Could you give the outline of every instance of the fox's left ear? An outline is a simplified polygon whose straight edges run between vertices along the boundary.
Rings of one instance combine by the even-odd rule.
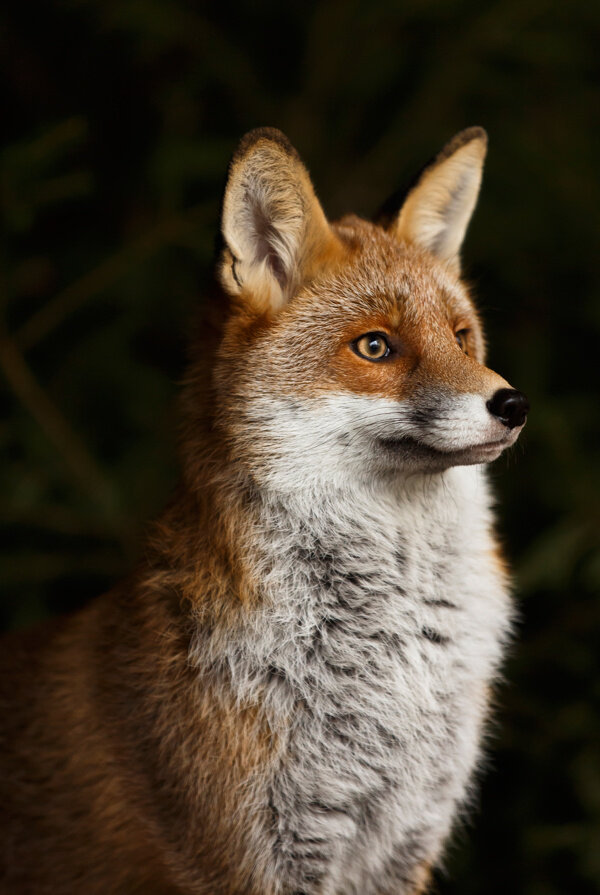
[[[225,245],[220,268],[221,281],[225,289],[242,302],[260,311],[275,311],[288,301],[301,284],[309,278],[319,262],[328,254],[335,253],[337,242],[314,192],[308,173],[292,145],[280,131],[270,128],[258,128],[244,137],[232,159],[223,201],[222,230]]]
[[[426,248],[458,274],[460,270],[459,252],[471,217],[474,210],[481,182],[483,166],[487,147],[487,134],[481,127],[472,127],[457,134],[422,172],[414,185],[409,191],[399,212],[389,224],[388,229],[399,241],[406,241]]]

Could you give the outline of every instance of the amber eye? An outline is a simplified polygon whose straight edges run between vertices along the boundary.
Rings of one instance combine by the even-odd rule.
[[[462,351],[466,354],[468,354],[468,350],[467,339],[469,333],[469,329],[461,329],[455,333],[455,338],[458,345]]]
[[[353,343],[353,347],[356,353],[365,358],[374,361],[380,360],[386,357],[390,354],[390,347],[388,342],[383,334],[376,332],[372,332],[362,336]]]

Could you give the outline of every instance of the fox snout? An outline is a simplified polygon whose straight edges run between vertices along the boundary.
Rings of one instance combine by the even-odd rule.
[[[489,398],[480,392],[457,393],[443,390],[419,394],[412,403],[411,411],[404,416],[401,436],[383,439],[387,447],[393,446],[400,455],[405,451],[411,468],[441,470],[451,466],[487,463],[497,459],[504,450],[515,443],[526,421],[530,403],[524,394],[510,387],[500,387]]]

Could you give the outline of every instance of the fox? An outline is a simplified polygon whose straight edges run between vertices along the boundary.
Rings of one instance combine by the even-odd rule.
[[[411,895],[428,891],[452,831],[471,803],[496,685],[514,621],[509,573],[497,538],[486,467],[516,441],[528,417],[528,398],[486,365],[482,323],[461,273],[460,250],[478,197],[487,145],[486,131],[473,126],[457,134],[416,178],[404,197],[370,221],[351,215],[329,223],[298,153],[280,131],[262,127],[245,135],[230,162],[223,199],[215,295],[221,331],[194,337],[181,398],[181,478],[176,493],[148,534],[143,558],[126,579],[76,613],[4,638],[0,658],[0,893],[14,895]]]

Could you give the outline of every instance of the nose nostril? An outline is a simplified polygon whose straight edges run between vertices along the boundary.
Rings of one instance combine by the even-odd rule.
[[[499,389],[486,404],[489,411],[492,415],[497,417],[503,425],[510,429],[523,425],[526,419],[529,409],[529,402],[524,394],[514,389]]]

